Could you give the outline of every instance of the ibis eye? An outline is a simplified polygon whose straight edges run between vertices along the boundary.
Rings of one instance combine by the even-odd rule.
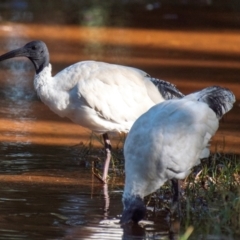
[[[31,50],[32,48],[32,50],[36,50],[36,46],[32,46]]]

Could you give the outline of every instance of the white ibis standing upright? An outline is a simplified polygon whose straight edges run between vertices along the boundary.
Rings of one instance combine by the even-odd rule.
[[[154,106],[135,121],[126,139],[124,147],[125,165],[125,184],[123,196],[123,202],[124,208],[121,220],[122,225],[130,221],[137,222],[143,219],[145,214],[146,210],[143,200],[144,197],[155,191],[164,184],[167,180],[174,179],[183,179],[188,175],[192,167],[199,164],[201,158],[209,157],[209,141],[218,129],[219,123],[219,119],[232,108],[235,101],[235,97],[231,91],[222,87],[213,86],[192,94],[188,95],[181,99],[175,99],[163,102]]]
[[[53,77],[51,73],[51,65],[49,62],[49,54],[48,49],[45,43],[41,41],[31,41],[21,48],[8,52],[0,57],[0,61],[11,58],[24,56],[30,59],[35,67],[36,73],[34,79],[34,87],[42,101],[54,112],[62,117],[66,117],[78,124],[95,132],[103,134],[105,149],[107,154],[102,179],[106,183],[111,153],[111,146],[107,132],[128,132],[136,119],[154,105],[168,99],[183,97],[183,94],[179,92],[173,84],[150,77],[147,73],[135,68],[93,61],[87,61],[79,62],[68,67],[57,74]]]

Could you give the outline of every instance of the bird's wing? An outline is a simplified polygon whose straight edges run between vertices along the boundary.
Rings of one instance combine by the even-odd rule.
[[[176,137],[179,132],[186,133],[186,135],[182,135],[187,139],[189,134],[192,128],[192,132],[196,136],[192,135],[188,142],[183,139],[176,142],[176,145],[182,142],[189,143],[189,147],[185,146],[189,150],[189,155],[195,151],[195,158],[199,159],[203,158],[208,157],[210,153],[209,148],[209,142],[211,138],[215,133],[218,127],[218,120],[226,113],[232,108],[235,101],[235,97],[233,93],[228,89],[217,86],[213,86],[204,89],[198,92],[188,95],[182,99],[179,103],[185,103],[179,106],[180,113],[189,112],[189,116],[187,121],[192,121],[187,124],[183,123],[184,119],[180,120],[178,124],[179,129],[177,132]],[[188,126],[184,131],[180,131],[181,126]],[[194,148],[190,148],[191,145]],[[194,156],[191,157],[194,159]]]
[[[149,97],[148,90],[145,83],[146,79],[145,80],[146,73],[140,70],[128,67],[105,63],[88,61],[90,62],[83,62],[77,66],[78,70],[74,69],[78,74],[78,81],[76,85],[78,97],[86,103],[90,108],[95,110],[99,116],[107,120],[120,123],[126,121],[134,121],[143,113],[156,103]],[[158,98],[161,98],[160,94]]]
[[[162,80],[150,77],[150,81],[156,86],[163,97],[166,100],[177,98],[181,98],[184,97],[184,94],[183,94],[177,89],[175,85],[169,82]]]
[[[158,91],[162,97],[166,100],[178,98],[177,99],[184,97],[185,95],[179,91],[175,85],[167,81],[151,77],[149,74],[139,69],[131,67],[127,67],[130,69],[137,72],[142,75],[143,78],[144,76],[144,79],[154,84],[154,85],[158,90]]]
[[[162,152],[162,158],[164,159],[168,158],[167,165],[167,169],[169,170],[169,174],[174,173],[176,178],[184,178],[192,167],[200,163],[200,159],[204,157],[208,157],[210,152],[209,149],[209,142],[211,138],[216,132],[218,128],[219,124],[218,120],[215,114],[205,103],[199,102],[189,101],[184,99],[176,104],[177,107],[175,112],[170,116],[166,120],[166,126],[164,129],[164,135],[167,136],[163,139],[165,147]]]

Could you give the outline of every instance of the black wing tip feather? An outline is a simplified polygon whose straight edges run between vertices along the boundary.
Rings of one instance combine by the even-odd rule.
[[[162,80],[154,78],[150,78],[150,79],[155,86],[156,86],[163,97],[166,100],[177,98],[181,98],[185,96],[184,94],[183,94],[177,89],[175,85],[169,82]]]
[[[226,113],[231,110],[235,101],[235,96],[231,90],[218,86],[211,86],[202,90],[203,94],[199,97],[198,101],[202,101],[207,103],[209,106],[216,114],[219,119]]]

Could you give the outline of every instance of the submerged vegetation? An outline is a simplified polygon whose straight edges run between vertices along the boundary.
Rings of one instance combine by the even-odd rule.
[[[179,240],[194,239],[236,239],[236,236],[240,236],[240,155],[221,153],[212,153],[209,158],[202,160],[200,165],[196,166],[188,177],[181,182],[182,189],[181,200],[179,204],[180,216],[171,215],[172,221],[178,219],[180,227],[174,234],[180,235]],[[171,206],[171,185],[168,181],[155,193],[145,199],[149,209],[155,209],[148,214],[148,219],[153,220],[158,216],[169,215]],[[92,167],[93,172],[97,175],[103,163],[104,155],[104,150],[95,148],[95,142],[102,144],[102,139],[98,135],[92,134],[88,144],[81,144],[76,148],[81,159],[88,167]],[[122,147],[126,136],[122,136],[115,145],[113,150],[112,169],[110,179],[110,183],[113,176],[120,176],[124,177],[124,160]]]

